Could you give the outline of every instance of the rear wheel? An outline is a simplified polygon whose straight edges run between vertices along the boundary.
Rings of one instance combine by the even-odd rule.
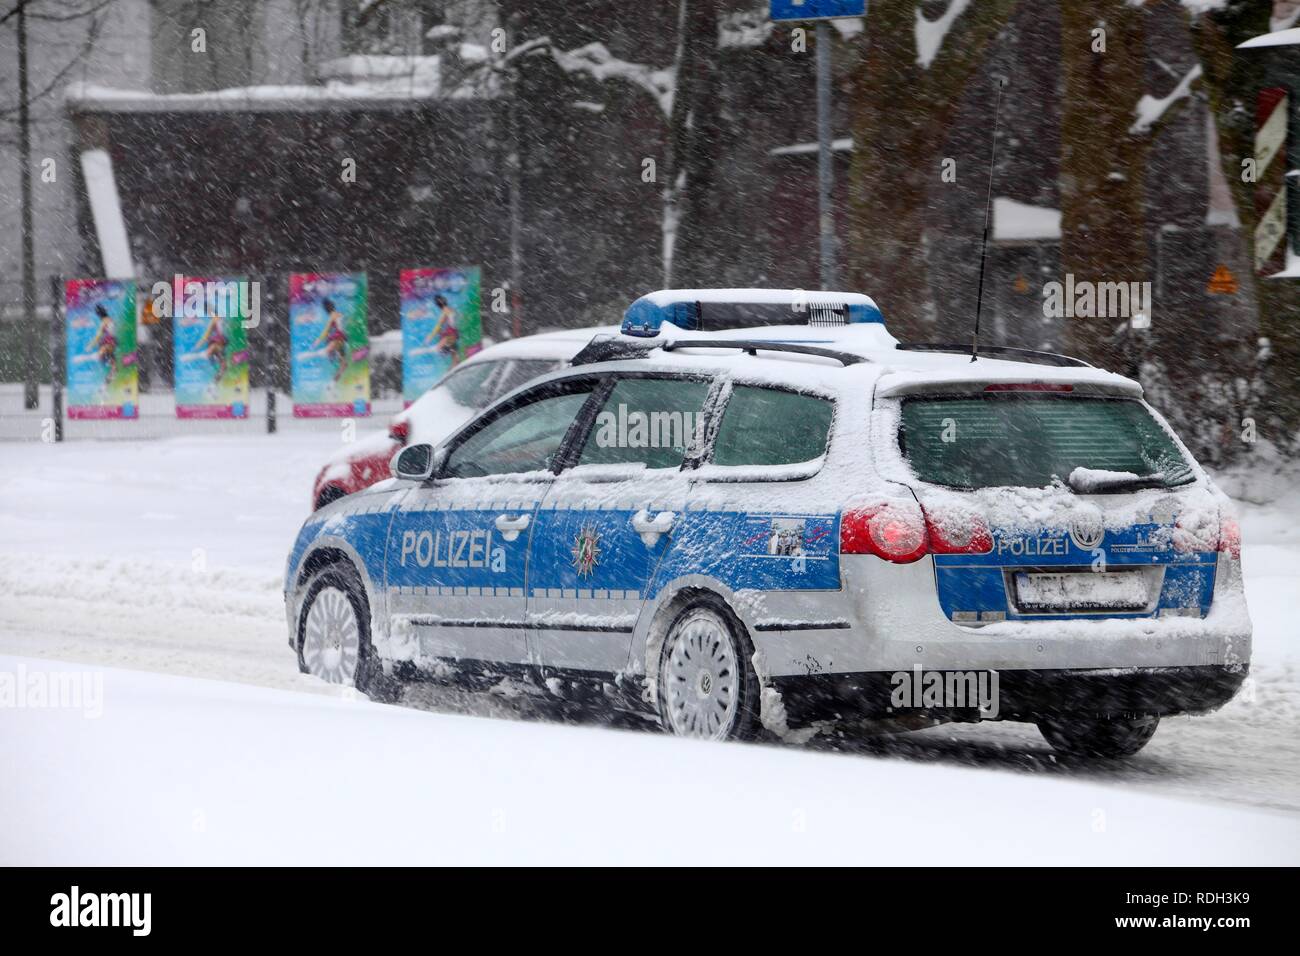
[[[1153,736],[1159,725],[1159,715],[1133,717],[1123,716],[1078,716],[1045,718],[1038,721],[1040,732],[1056,751],[1065,755],[1114,758],[1131,756],[1141,750]]]
[[[299,623],[299,669],[330,683],[354,687],[374,700],[395,699],[397,684],[384,675],[370,641],[368,603],[360,577],[351,565],[341,562],[327,566],[315,574],[308,584]]]
[[[743,628],[720,600],[704,598],[683,609],[670,626],[661,650],[658,677],[658,702],[663,729],[677,735],[713,739],[753,739],[760,727],[760,686],[751,662],[754,651]]]

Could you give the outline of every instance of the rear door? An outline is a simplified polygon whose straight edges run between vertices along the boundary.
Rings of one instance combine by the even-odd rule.
[[[949,530],[951,553],[934,554],[937,595],[945,615],[956,624],[981,624],[1009,620],[1058,620],[1071,618],[1205,616],[1213,594],[1219,522],[1218,507],[1182,450],[1144,404],[1135,399],[1078,394],[1066,385],[1049,391],[990,385],[990,390],[970,395],[915,396],[902,399],[898,446],[919,481],[913,487],[931,525],[931,546]],[[988,526],[987,545],[968,547],[969,529],[980,522]]]
[[[621,671],[628,662],[631,636],[654,570],[674,545],[687,500],[687,480],[680,470],[711,386],[708,377],[629,374],[612,379],[598,399],[599,405],[538,510],[529,565],[528,615],[542,665],[555,669],[610,673]]]
[[[557,454],[598,382],[591,378],[562,380],[543,385],[484,415],[452,440],[444,468],[436,480],[408,492],[390,526],[385,567],[393,634],[417,644],[419,657],[524,664],[532,660],[525,626],[527,555],[537,509],[553,480]]]

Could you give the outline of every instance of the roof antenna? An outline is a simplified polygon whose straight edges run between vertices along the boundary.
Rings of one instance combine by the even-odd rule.
[[[996,142],[1000,113],[1000,103],[1005,79],[1001,75],[998,79],[998,93],[995,107],[994,126],[991,147],[988,192],[986,202],[986,211],[981,251],[977,304],[971,351],[971,362],[977,361],[978,353],[978,343],[984,283],[985,266],[988,242],[996,151]]]

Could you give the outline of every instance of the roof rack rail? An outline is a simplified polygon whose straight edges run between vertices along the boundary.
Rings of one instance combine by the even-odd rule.
[[[759,350],[811,355],[834,360],[845,366],[862,363],[868,360],[860,356],[840,351],[796,343],[750,340],[647,340],[632,342],[616,336],[598,335],[571,360],[571,365],[582,365],[600,362],[642,358],[657,348],[667,352],[690,348],[733,349],[756,355]]]
[[[810,355],[838,361],[843,367],[868,361],[864,357],[841,351],[796,343],[754,340],[702,340],[689,339],[668,341],[660,347],[667,352],[690,348],[735,349],[743,351],[751,355],[757,355],[758,350]]]
[[[1036,359],[1042,364],[1060,367],[1093,367],[1090,363],[1078,358],[1054,352],[1013,347],[980,345],[979,350],[981,355],[1016,357],[1031,361]],[[899,343],[896,348],[902,351],[932,352],[969,354],[969,346],[965,345],[934,343]]]

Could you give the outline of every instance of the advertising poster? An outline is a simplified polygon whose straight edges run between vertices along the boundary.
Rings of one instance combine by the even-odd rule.
[[[403,270],[400,274],[400,301],[402,332],[403,390],[404,404],[409,405],[440,380],[453,366],[481,349],[480,285],[482,276],[479,267],[461,268],[420,268]]]
[[[308,273],[290,275],[291,378],[295,417],[337,417],[370,415],[369,359],[369,339],[367,325],[367,279],[364,273]]]
[[[136,289],[134,280],[69,280],[65,286],[67,415],[71,419],[138,419],[138,377]]]
[[[174,381],[177,418],[247,418],[249,397],[249,352],[244,319],[238,306],[238,294],[229,295],[228,290],[237,289],[243,278],[223,277],[187,278],[183,281],[186,293],[183,303],[176,305],[173,326]]]

